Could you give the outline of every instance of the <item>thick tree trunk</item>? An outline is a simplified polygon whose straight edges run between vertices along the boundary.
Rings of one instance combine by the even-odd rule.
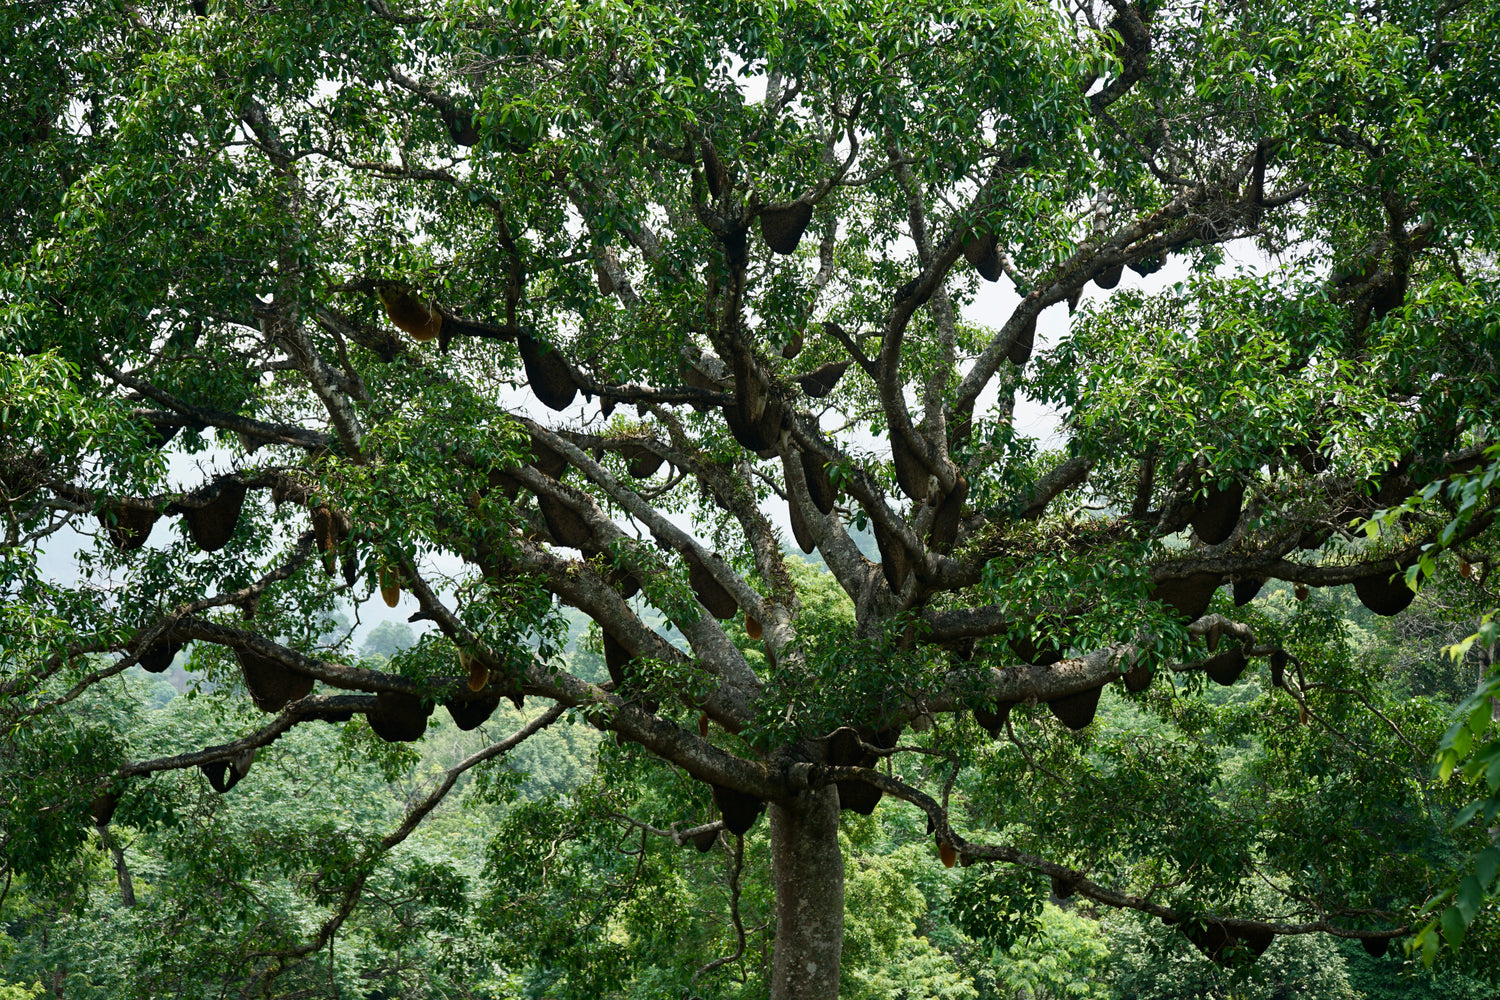
[[[769,816],[776,899],[777,924],[770,1000],[834,1000],[838,997],[844,909],[843,868],[839,839],[839,812],[836,786],[831,786],[805,793],[790,806],[770,805]]]

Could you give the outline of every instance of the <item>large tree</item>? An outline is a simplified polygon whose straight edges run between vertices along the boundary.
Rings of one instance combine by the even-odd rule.
[[[952,773],[910,765],[911,733],[1014,735],[1009,715],[1045,704],[1064,727],[1087,727],[1104,685],[1119,683],[1167,717],[1172,683],[1231,682],[1256,661],[1303,722],[1342,735],[1350,723],[1317,710],[1329,687],[1358,694],[1359,673],[1242,607],[1270,580],[1305,589],[1351,584],[1371,610],[1398,614],[1412,598],[1404,573],[1448,518],[1416,513],[1370,544],[1349,525],[1477,462],[1496,428],[1496,234],[1500,8],[1480,0],[926,4],[208,3],[10,4],[3,22],[0,483],[5,512],[2,709],[13,740],[70,748],[76,781],[28,787],[37,811],[11,831],[12,866],[34,862],[39,837],[76,844],[85,825],[46,796],[84,795],[101,829],[143,775],[201,765],[223,784],[287,728],[328,719],[388,741],[420,740],[434,705],[475,726],[504,698],[550,701],[709,785],[727,837],[767,815],[776,899],[773,998],[837,996],[844,906],[838,816],[894,796],[925,810],[945,857],[1033,869],[1068,894],[1161,917],[1226,962],[1289,934],[1327,932],[1379,945],[1412,930],[1378,878],[1338,883],[1279,862],[1254,875],[1280,902],[1231,914],[1208,889],[1218,868],[1172,856],[1150,878],[997,837],[968,839],[948,821]],[[272,716],[261,726],[154,760],[120,760],[98,726],[44,732],[84,690],[135,665],[162,670],[186,644],[211,678]],[[325,635],[326,612],[387,599],[446,636],[370,671]],[[611,680],[598,684],[559,667],[564,607],[596,623]],[[854,608],[850,620],[811,609],[790,543],[818,556]],[[1060,452],[1021,432],[1013,418],[1023,397],[1061,413]],[[351,902],[305,943],[246,960],[261,979],[322,944]],[[1482,551],[1493,494],[1452,541]],[[56,569],[71,530],[89,536],[73,574]],[[1249,856],[1287,848],[1251,830],[1229,847]],[[1067,334],[1034,358],[1039,316]],[[924,735],[920,756],[968,752]],[[1224,247],[1259,265],[1230,274]]]

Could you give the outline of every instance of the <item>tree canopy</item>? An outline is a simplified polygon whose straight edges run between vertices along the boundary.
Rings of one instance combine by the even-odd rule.
[[[1485,956],[1497,945],[1488,833],[1451,820],[1500,781],[1487,756],[1443,786],[1428,780],[1449,709],[1392,684],[1353,632],[1395,615],[1472,630],[1490,595],[1497,406],[1500,8],[1480,0],[988,3],[182,3],[8,5],[0,61],[0,505],[0,703],[9,803],[0,848],[6,878],[58,879],[93,836],[128,870],[114,827],[177,829],[195,768],[224,794],[243,795],[257,751],[297,754],[308,774],[373,763],[393,778],[412,765],[435,711],[464,731],[513,725],[434,770],[372,839],[308,826],[301,841],[247,835],[235,865],[304,867],[296,920],[239,922],[219,972],[249,996],[321,958],[366,895],[408,888],[442,912],[454,884],[387,860],[463,779],[498,801],[515,791],[498,761],[564,718],[612,734],[568,809],[516,808],[494,832],[484,877],[496,953],[563,955],[603,931],[574,916],[618,859],[555,847],[623,826],[687,866],[716,849],[731,867],[723,938],[650,939],[698,958],[687,991],[735,969],[775,1000],[857,994],[842,955],[885,932],[844,933],[850,824],[900,808],[969,886],[951,919],[977,940],[1004,941],[1050,897],[1152,917],[1221,965],[1245,966],[1279,939],[1328,934],[1379,953],[1423,927],[1422,906],[1469,874],[1447,942]],[[163,672],[185,652],[206,716],[148,740],[99,698],[134,667]],[[388,605],[427,629],[413,646],[388,626],[361,660],[348,621],[378,620]],[[1059,415],[1056,434],[1028,431],[1017,411],[1034,401]],[[1454,752],[1493,738],[1477,701]],[[767,949],[754,957],[740,907],[763,912]]]

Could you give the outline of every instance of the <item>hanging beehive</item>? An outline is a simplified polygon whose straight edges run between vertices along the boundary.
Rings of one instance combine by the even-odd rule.
[[[734,617],[738,610],[738,606],[728,590],[723,587],[706,566],[699,559],[696,554],[690,551],[686,557],[688,565],[690,586],[700,603],[717,619],[724,620]]]
[[[574,401],[578,389],[568,364],[557,349],[525,334],[518,334],[517,341],[531,390],[543,404],[554,410],[565,410]]]
[[[1242,507],[1244,488],[1242,483],[1236,481],[1225,487],[1211,486],[1195,505],[1191,523],[1199,538],[1208,545],[1217,545],[1228,539],[1238,523]]]
[[[789,518],[794,538],[800,549],[805,553],[811,554],[816,548],[815,537],[804,517],[802,507],[792,496],[788,501]]]
[[[630,674],[630,666],[633,656],[625,646],[621,643],[608,630],[602,630],[604,658],[608,672],[618,692],[625,687]]]
[[[1019,636],[1007,640],[1010,648],[1020,662],[1041,666],[1049,666],[1062,660],[1063,652],[1059,645],[1046,630],[1038,627],[1034,629],[1031,637]]]
[[[779,254],[786,255],[794,253],[813,215],[813,204],[799,200],[785,205],[771,207],[763,210],[760,215],[760,225],[763,238],[770,249]]]
[[[1002,262],[998,249],[998,237],[993,233],[972,235],[963,245],[963,253],[966,259],[986,281],[997,282],[1003,272]]]
[[[882,571],[893,592],[900,593],[911,571],[910,563],[905,550],[898,538],[875,520],[872,524],[873,531],[881,558]]]
[[[1377,959],[1383,958],[1389,948],[1392,939],[1388,937],[1373,938],[1367,937],[1361,939],[1361,946],[1370,957]]]
[[[1257,928],[1241,928],[1233,930],[1220,921],[1211,920],[1203,922],[1189,922],[1182,925],[1182,931],[1200,952],[1217,964],[1228,966],[1233,965],[1248,964],[1263,953],[1274,940],[1274,932]]]
[[[1143,659],[1133,665],[1124,673],[1124,684],[1127,690],[1132,693],[1138,693],[1148,689],[1154,675]]]
[[[151,673],[161,673],[168,669],[178,653],[184,648],[184,644],[169,641],[160,637],[158,640],[141,652],[137,661],[139,666],[144,670]]]
[[[1113,289],[1119,282],[1123,273],[1123,265],[1117,264],[1099,273],[1095,278],[1096,284],[1102,289]]]
[[[474,692],[479,692],[487,685],[489,678],[489,671],[479,657],[462,648],[457,648],[457,654],[460,665],[466,677],[468,688]]]
[[[655,474],[663,462],[663,458],[641,444],[635,443],[627,443],[621,447],[621,453],[626,462],[627,472],[633,479],[645,479]]]
[[[919,503],[926,500],[929,490],[929,473],[917,455],[914,444],[910,437],[896,425],[890,427],[890,440],[894,470],[898,484],[903,492],[910,498]]]
[[[1076,893],[1077,884],[1076,880],[1055,874],[1050,876],[1050,887],[1052,896],[1058,899],[1069,899]]]
[[[399,286],[383,285],[377,289],[377,294],[392,324],[419,341],[426,342],[438,336],[442,328],[443,316],[438,310]]]
[[[953,846],[945,842],[939,841],[937,845],[938,855],[943,865],[947,868],[953,868],[958,859],[958,852]]]
[[[1383,616],[1392,616],[1406,609],[1414,599],[1415,593],[1407,584],[1404,568],[1389,562],[1377,573],[1356,579],[1353,583],[1356,594],[1363,605],[1373,613]]]
[[[695,847],[701,853],[705,853],[711,850],[717,841],[719,831],[716,829],[710,829],[694,834],[692,839]]]
[[[720,811],[726,829],[734,834],[742,836],[750,830],[765,807],[764,802],[753,795],[715,784],[711,784],[713,800]]]
[[[929,538],[930,544],[934,551],[945,553],[949,551],[957,539],[961,523],[962,509],[968,493],[967,481],[960,472],[956,477],[954,488],[943,496],[935,512]]]
[[[745,629],[747,637],[753,641],[758,641],[762,639],[763,635],[763,628],[759,620],[753,617],[747,613],[745,617]]]
[[[112,792],[107,792],[92,798],[89,809],[90,815],[96,827],[107,827],[114,814],[118,804],[118,795]]]
[[[1256,598],[1266,581],[1265,577],[1243,576],[1235,579],[1232,586],[1233,598],[1235,606],[1243,606]]]
[[[195,544],[203,551],[214,552],[224,547],[231,538],[238,523],[246,493],[246,486],[234,477],[224,477],[199,495],[200,503],[195,507],[184,506],[184,517]]]
[[[1242,674],[1247,664],[1247,660],[1243,647],[1237,643],[1208,658],[1204,664],[1204,671],[1214,682],[1222,686],[1232,686]]]
[[[983,706],[976,706],[973,711],[975,720],[993,738],[998,738],[1006,730],[1008,717],[1015,702],[997,700],[992,703],[993,711]]]
[[[547,527],[555,543],[561,546],[580,548],[588,546],[593,536],[592,531],[587,522],[571,505],[545,494],[538,494],[537,501]]]
[[[235,652],[247,690],[257,708],[264,712],[278,712],[290,702],[299,700],[312,692],[315,682],[314,678],[291,669],[278,660],[247,648],[236,648]]]
[[[1075,731],[1083,729],[1094,719],[1102,687],[1102,685],[1052,700],[1047,703],[1053,715],[1067,727]]]
[[[1150,595],[1177,611],[1188,622],[1195,621],[1205,613],[1222,578],[1219,573],[1197,572],[1186,577],[1164,580],[1154,585]]]
[[[424,735],[432,708],[418,696],[402,692],[383,691],[378,693],[376,707],[367,713],[367,720],[371,728],[379,738],[387,742],[414,742]]]
[[[812,398],[824,398],[834,389],[852,362],[844,361],[826,363],[813,371],[795,379],[806,395]]]
[[[1158,254],[1140,259],[1132,262],[1128,265],[1134,272],[1143,277],[1153,274],[1160,270],[1165,265],[1165,255]]]
[[[814,505],[824,515],[832,513],[837,499],[837,491],[832,482],[827,468],[821,458],[812,453],[805,451],[798,453],[810,497]]]
[[[454,723],[460,730],[471,731],[489,719],[498,707],[501,696],[497,691],[491,693],[463,699],[449,699],[443,703]]]
[[[134,551],[143,546],[160,514],[154,509],[120,503],[105,506],[99,510],[97,517],[113,547],[121,551]]]
[[[789,360],[795,359],[800,353],[804,345],[804,334],[802,329],[799,327],[793,331],[791,336],[783,346],[780,353],[783,358]]]
[[[379,581],[382,598],[387,607],[395,608],[399,602],[401,594],[400,579],[400,570],[393,567],[382,567],[379,571]]]
[[[1007,356],[1011,363],[1018,368],[1024,367],[1032,355],[1035,343],[1037,319],[1034,315],[1018,333],[1010,347]]]

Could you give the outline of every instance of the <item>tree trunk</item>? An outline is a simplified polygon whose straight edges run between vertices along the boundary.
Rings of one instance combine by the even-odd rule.
[[[838,997],[844,909],[843,868],[839,839],[839,812],[836,786],[806,792],[788,807],[770,803],[769,814],[777,922],[770,1000],[834,1000]]]

